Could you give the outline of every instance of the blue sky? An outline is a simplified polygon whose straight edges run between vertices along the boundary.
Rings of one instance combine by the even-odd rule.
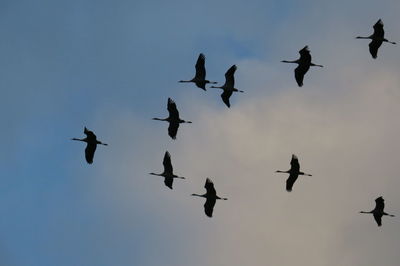
[[[398,119],[400,54],[397,46],[383,45],[376,61],[370,58],[367,41],[355,40],[354,36],[371,34],[373,23],[382,18],[389,39],[399,42],[398,15],[400,4],[396,1],[301,1],[169,1],[4,1],[0,1],[0,84],[2,93],[0,109],[2,149],[0,156],[1,185],[0,190],[0,264],[12,266],[131,265],[278,265],[377,265],[378,261],[390,266],[397,266],[399,239],[398,220],[385,218],[383,228],[378,230],[370,217],[358,217],[357,211],[372,208],[374,198],[383,194],[389,210],[396,212],[400,207],[397,174],[399,124]],[[206,54],[207,79],[223,82],[225,70],[237,63],[237,86],[247,93],[232,96],[232,109],[223,106],[217,91],[205,91],[176,81],[193,77],[195,60],[200,52]],[[291,153],[298,153],[304,166],[316,175],[315,179],[303,181],[297,193],[288,195],[283,188],[283,179],[272,174],[276,169],[288,167]],[[297,88],[293,76],[293,66],[280,64],[281,59],[297,59],[297,51],[309,44],[315,63],[324,64],[325,69],[310,69],[303,88]],[[165,123],[150,121],[150,117],[165,117],[167,97],[175,98],[182,117],[195,123],[181,126],[176,142],[169,139]],[[212,177],[219,192],[230,200],[217,204],[213,220],[205,217],[201,200],[188,197],[192,193],[202,193],[205,177]],[[84,162],[84,145],[68,139],[83,136],[84,125],[94,131],[99,139],[111,145],[98,148],[93,166]],[[169,149],[177,175],[188,176],[187,180],[175,182],[173,192],[165,188],[161,180],[147,174],[162,170],[162,156]]]

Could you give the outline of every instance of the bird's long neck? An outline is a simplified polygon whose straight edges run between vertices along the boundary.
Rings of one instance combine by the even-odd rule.
[[[181,80],[178,82],[183,83],[189,83],[194,81],[192,80]]]
[[[207,194],[199,195],[201,194],[191,194],[191,196],[203,197],[206,198],[207,196]]]
[[[372,36],[365,37],[359,36],[357,36],[356,39],[372,39]]]
[[[160,119],[162,118],[152,118],[152,120],[164,121],[168,121],[168,118]]]
[[[299,60],[290,61],[286,60],[282,60],[281,62],[286,63],[299,63]]]
[[[210,86],[210,88],[215,88],[224,89],[224,86]]]
[[[217,82],[206,80],[205,79],[205,83],[213,84],[217,84]]]
[[[75,138],[70,139],[72,140],[86,142],[88,142],[87,138],[81,139]]]
[[[365,212],[367,211],[360,211],[360,213],[368,214],[373,213],[373,211]]]
[[[161,174],[153,173],[149,173],[150,175],[163,176],[162,172]]]
[[[277,170],[276,173],[290,173],[290,170],[285,171]]]
[[[190,121],[180,120],[179,123],[193,123]]]

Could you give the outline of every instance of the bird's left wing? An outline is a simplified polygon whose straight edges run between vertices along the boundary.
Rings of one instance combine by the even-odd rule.
[[[232,90],[224,90],[222,94],[221,93],[221,97],[223,101],[229,109],[230,105],[230,98],[233,92]]]
[[[205,62],[205,58],[204,54],[201,53],[199,56],[195,66],[196,72],[196,79],[200,80],[204,80],[206,76]]]

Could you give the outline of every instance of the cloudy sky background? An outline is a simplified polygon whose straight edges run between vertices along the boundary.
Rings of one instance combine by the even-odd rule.
[[[398,266],[400,235],[398,218],[384,217],[382,229],[377,227],[371,216],[356,213],[374,208],[374,199],[382,195],[386,200],[387,211],[400,216],[399,178],[398,173],[400,123],[398,117],[400,110],[400,54],[398,46],[383,44],[376,61],[368,53],[368,41],[353,39],[357,35],[367,36],[372,33],[372,26],[380,17],[384,21],[387,39],[400,42],[398,16],[400,9],[399,1],[276,1],[69,1],[4,1],[0,1],[0,84],[2,92],[0,110],[2,146],[0,156],[0,265],[16,266],[127,265],[289,265]],[[177,80],[193,78],[195,61],[200,51],[206,54],[207,79],[223,82],[225,72],[233,63],[239,67],[236,73],[237,87],[247,92],[231,97],[232,108],[226,108],[219,97],[220,92],[209,89],[206,93],[190,84],[178,84]],[[293,77],[294,65],[279,63],[282,59],[294,60],[304,45],[309,45],[314,61],[326,67],[309,70],[302,88],[298,88]],[[181,126],[176,142],[167,137],[167,125],[149,118],[167,116],[166,103],[169,96],[176,101],[182,117],[195,123]],[[204,215],[202,199],[190,197],[190,193],[203,193],[205,177],[212,177],[219,195],[228,197],[229,201],[217,202],[212,220]],[[84,125],[94,131],[99,139],[111,145],[97,148],[94,165],[87,165],[84,159],[84,144],[70,141],[70,137],[82,137]],[[286,175],[274,174],[275,169],[287,170],[292,152],[298,155],[303,170],[314,176],[299,178],[292,193],[285,192]],[[170,151],[175,172],[188,178],[175,181],[173,192],[165,187],[161,179],[147,173],[162,171],[162,158],[166,150]]]

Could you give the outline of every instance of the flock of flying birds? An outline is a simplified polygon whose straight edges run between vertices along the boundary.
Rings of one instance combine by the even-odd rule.
[[[299,64],[294,71],[296,81],[299,87],[303,86],[304,75],[306,74],[311,66],[324,67],[313,63],[308,46],[306,46],[298,52],[301,54],[299,59],[292,61],[280,61],[286,63],[294,63]],[[153,120],[165,121],[169,123],[168,134],[172,139],[176,139],[179,126],[182,123],[193,123],[190,121],[186,121],[181,119],[175,102],[170,98],[168,98],[167,108],[169,115],[167,118],[153,118]],[[374,31],[373,34],[367,37],[355,37],[358,39],[371,39],[369,46],[370,55],[376,60],[378,51],[383,42],[397,44],[384,38],[383,22],[380,18],[373,27]],[[230,108],[230,98],[234,92],[244,92],[235,88],[235,82],[234,75],[237,68],[235,64],[229,68],[225,74],[225,82],[223,86],[210,86],[210,88],[218,88],[223,90],[221,97],[226,106]],[[180,80],[181,83],[195,83],[196,86],[206,91],[206,84],[217,84],[217,82],[206,80],[205,57],[201,52],[198,58],[195,66],[196,72],[195,77],[190,80]],[[204,209],[205,213],[208,217],[212,217],[214,206],[217,200],[227,200],[227,198],[222,198],[217,195],[214,185],[211,179],[207,178],[205,184],[206,194],[191,194],[195,196],[206,198]],[[94,154],[98,144],[107,146],[107,144],[97,140],[96,135],[85,127],[84,133],[87,137],[82,139],[73,138],[73,140],[86,142],[85,156],[87,163],[92,164],[93,162]],[[163,161],[164,170],[161,174],[151,173],[150,174],[164,177],[164,183],[168,188],[172,189],[174,179],[185,179],[185,177],[178,176],[173,173],[173,168],[170,153],[166,151]],[[286,181],[286,190],[290,192],[299,175],[312,176],[300,171],[300,165],[297,156],[293,154],[290,162],[291,168],[286,171],[275,171],[278,173],[286,173],[290,175]],[[376,205],[374,209],[368,212],[362,211],[359,213],[364,213],[373,214],[375,220],[379,227],[382,225],[381,216],[395,216],[384,212],[384,200],[381,196],[374,200]]]

